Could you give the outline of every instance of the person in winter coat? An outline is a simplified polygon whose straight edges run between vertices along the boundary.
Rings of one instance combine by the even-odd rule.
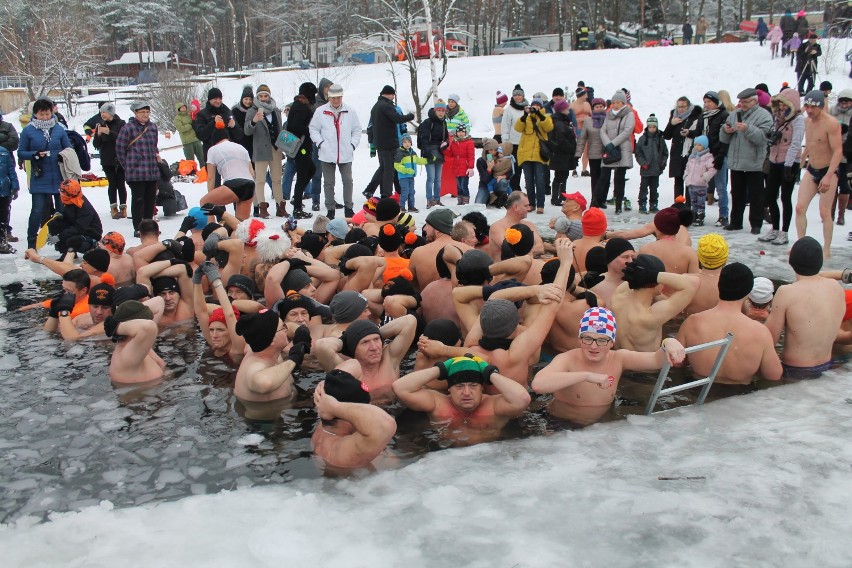
[[[31,194],[32,204],[28,225],[27,236],[28,248],[34,248],[37,234],[41,225],[50,214],[51,206],[61,212],[62,204],[59,198],[59,188],[62,178],[58,162],[58,156],[62,150],[72,146],[63,126],[58,123],[53,113],[53,102],[44,96],[33,103],[32,117],[26,127],[21,131],[18,153],[19,160],[30,161],[30,181],[29,190]]]
[[[160,174],[159,170],[158,132],[157,125],[150,121],[150,105],[143,101],[136,101],[129,107],[134,114],[120,131],[116,143],[116,155],[118,163],[124,170],[126,179],[131,191],[131,215],[134,231],[138,232],[140,222],[144,219],[153,219],[157,187]]]
[[[544,103],[539,99],[533,99],[531,105],[525,108],[525,113],[514,124],[515,131],[521,133],[517,154],[518,163],[524,175],[527,196],[531,206],[535,206],[537,214],[543,214],[544,210],[546,190],[545,174],[547,167],[547,161],[542,155],[541,149],[543,140],[547,140],[549,134],[553,129],[553,122],[552,117],[544,112]]]
[[[804,10],[800,10],[797,14],[796,21],[796,31],[800,38],[806,38],[810,31],[810,26],[808,21],[806,17],[806,13]]]
[[[577,144],[575,157],[580,158],[583,154],[588,158],[590,185],[590,194],[594,196],[595,188],[600,177],[603,148],[600,133],[606,119],[606,101],[600,98],[594,98],[591,103],[591,116],[585,120]]]
[[[658,128],[658,118],[652,113],[646,121],[647,125],[643,134],[639,139],[635,147],[635,158],[640,167],[639,211],[645,213],[658,211],[658,195],[659,179],[665,168],[668,158],[668,150],[661,132]]]
[[[728,117],[728,111],[722,103],[722,94],[714,91],[708,91],[703,97],[703,111],[701,115],[693,124],[689,132],[690,136],[695,137],[703,134],[707,136],[709,141],[709,151],[714,157],[714,167],[716,174],[708,188],[708,204],[714,204],[714,192],[718,192],[719,216],[716,223],[717,228],[727,225],[729,212],[728,185],[728,169],[726,155],[727,147],[719,142],[719,132]]]
[[[447,97],[447,128],[452,135],[460,125],[465,127],[465,132],[469,132],[471,125],[469,117],[466,113],[460,106],[460,95],[451,93]]]
[[[239,142],[242,137],[242,133],[239,129],[229,107],[223,104],[222,93],[219,88],[214,87],[208,90],[206,106],[200,110],[193,121],[193,127],[198,138],[201,141],[206,164],[206,153],[213,144],[212,135],[214,130],[223,128],[227,130],[231,140]]]
[[[508,107],[504,110],[501,128],[504,141],[510,142],[513,146],[513,156],[518,164],[518,151],[521,135],[515,128],[515,124],[521,117],[525,115],[525,109],[529,106],[529,102],[526,100],[524,91],[519,84],[516,84],[512,93],[512,97]],[[516,168],[515,172],[509,183],[513,191],[520,190],[520,184],[521,168]]]
[[[199,169],[204,168],[206,164],[202,144],[194,131],[187,104],[179,101],[176,105],[177,113],[173,121],[174,126],[178,133],[181,140],[183,153],[186,160],[198,161]]]
[[[306,191],[306,195],[310,195],[312,199],[312,211],[320,211],[319,202],[323,187],[322,180],[325,175],[323,171],[318,149],[314,140],[314,148],[312,157],[314,164],[316,170]],[[323,76],[318,83],[318,91],[314,108],[315,113],[319,107],[326,105],[329,101],[328,91],[334,83],[329,79]]]
[[[731,187],[731,207],[730,222],[724,229],[731,231],[742,230],[747,196],[750,202],[749,220],[752,228],[752,234],[759,234],[763,221],[763,204],[764,192],[763,167],[766,156],[766,136],[773,124],[770,113],[758,106],[756,89],[746,89],[738,94],[739,103],[737,111],[730,114],[728,120],[723,126],[720,132],[720,143],[728,145],[727,157],[730,169]]]
[[[8,151],[13,161],[15,160],[14,153],[18,148],[19,142],[19,136],[17,131],[13,125],[3,119],[2,109],[0,109],[0,146]],[[11,199],[5,204],[6,209],[5,213],[7,219],[5,223],[5,227],[6,231],[0,235],[0,239],[4,239],[10,242],[17,242],[17,238],[13,237],[11,231],[11,227],[9,224],[9,219],[11,212]],[[4,214],[1,210],[0,217]],[[5,207],[1,203],[0,208]]]
[[[453,174],[456,179],[457,185],[457,205],[464,205],[469,203],[469,178],[472,177],[475,171],[474,167],[475,163],[475,151],[473,139],[468,135],[466,125],[459,123],[456,127],[455,135],[451,139],[450,143],[444,151],[445,155],[453,158],[452,166],[453,168]]]
[[[305,211],[302,203],[305,190],[313,175],[315,169],[312,158],[313,146],[310,135],[309,126],[314,114],[313,110],[316,99],[317,88],[312,82],[304,82],[299,87],[298,93],[294,98],[287,120],[288,131],[296,136],[303,137],[303,141],[294,159],[296,168],[296,181],[292,203],[294,208],[293,217],[297,219],[304,219],[311,218],[312,214]]]
[[[779,21],[778,27],[782,30],[782,51],[781,56],[784,57],[790,52],[786,45],[788,41],[790,41],[796,31],[796,21],[790,11],[786,11]]]
[[[382,88],[377,101],[372,108],[370,121],[371,127],[368,134],[370,144],[375,148],[379,159],[380,182],[381,197],[390,197],[392,193],[395,174],[394,159],[400,140],[399,125],[412,121],[415,116],[411,113],[403,115],[397,112],[394,101],[396,95],[394,87],[386,85]]]
[[[766,234],[758,238],[758,241],[781,245],[789,243],[787,235],[794,209],[792,194],[799,174],[805,125],[805,117],[801,112],[799,95],[794,89],[786,88],[772,98],[772,106],[774,123],[769,136],[769,170],[765,179],[766,186],[765,199],[771,215],[772,229]],[[779,211],[778,200],[780,190],[782,211]]]
[[[254,160],[255,188],[254,205],[260,208],[259,214],[263,218],[269,218],[268,203],[265,197],[266,177],[268,170],[271,180],[271,184],[277,217],[284,217],[286,213],[286,204],[283,199],[281,184],[283,155],[275,143],[282,129],[281,113],[272,97],[270,88],[266,85],[259,85],[253,104],[247,112],[243,133],[252,137],[253,149],[250,154]]]
[[[702,15],[699,19],[695,27],[695,44],[703,44],[706,40],[706,36],[708,25],[705,17]]]
[[[429,110],[427,114],[427,119],[422,122],[418,130],[418,139],[417,144],[423,158],[427,160],[426,165],[426,187],[427,209],[440,204],[441,181],[444,158],[442,150],[449,144],[449,136],[446,121],[446,104],[441,98],[435,102],[434,108]]]
[[[676,101],[676,107],[671,111],[669,120],[663,132],[664,139],[671,141],[669,165],[669,177],[674,179],[674,197],[683,196],[684,192],[683,176],[687,158],[691,148],[691,141],[687,137],[690,128],[701,114],[701,108],[692,104],[687,97],[683,96]]]
[[[102,236],[102,223],[95,209],[83,194],[79,181],[69,178],[61,183],[59,189],[60,198],[63,205],[62,217],[52,221],[49,226],[50,232],[59,238],[55,249],[63,255],[70,252],[83,253],[96,247]]]
[[[798,48],[796,57],[797,57],[796,71],[798,76],[798,89],[801,96],[813,89],[815,85],[814,77],[817,71],[817,60],[822,54],[821,46],[817,42],[817,38],[815,34],[811,33],[806,41]],[[804,86],[807,82],[807,87]]]
[[[836,104],[830,110],[830,114],[836,118],[841,126],[842,138],[844,145],[844,149],[849,143],[849,129],[852,124],[852,88],[846,88],[839,92]],[[850,197],[850,187],[848,179],[849,163],[845,153],[838,168],[838,193],[836,201],[837,217],[837,225],[845,225],[845,212],[848,208]]]
[[[769,30],[767,25],[761,16],[759,18],[756,27],[756,31],[758,38],[761,48],[768,35]]]
[[[15,159],[11,152],[4,146],[0,145],[0,254],[13,254],[17,251],[7,242],[7,238],[10,218],[11,202],[18,197],[19,189],[19,182],[17,176]]]
[[[701,135],[694,139],[693,150],[688,158],[685,170],[684,181],[692,201],[691,205],[696,217],[692,226],[703,226],[705,217],[705,207],[708,185],[715,175],[715,170],[713,166],[713,156],[709,150],[709,141],[707,136]]]
[[[614,186],[615,212],[617,216],[621,214],[624,197],[626,170],[633,167],[633,149],[632,144],[635,124],[633,111],[627,104],[627,98],[624,92],[619,90],[612,97],[611,109],[607,112],[606,119],[600,133],[601,140],[604,150],[604,155],[611,155],[616,148],[620,155],[620,160],[608,164],[602,157],[602,170],[594,193],[592,206],[605,209],[610,185],[611,175],[614,171]]]
[[[549,163],[549,168],[554,170],[551,192],[551,205],[561,206],[563,199],[562,194],[566,192],[567,179],[570,171],[576,170],[578,161],[575,156],[577,148],[577,142],[573,123],[571,119],[572,112],[568,101],[563,98],[554,102],[552,106],[553,111],[552,118],[554,127],[549,136],[550,144],[553,150]]]
[[[499,143],[494,139],[484,138],[482,142],[483,152],[476,162],[476,167],[479,177],[478,191],[475,199],[475,203],[501,207],[500,203],[507,199],[509,191],[509,183],[514,167],[514,160],[511,154],[512,147],[508,142]]]
[[[492,123],[495,131],[494,138],[498,143],[502,141],[502,120],[505,108],[508,103],[509,97],[504,93],[497,91],[496,98],[496,103],[492,111]]]
[[[241,94],[240,102],[231,108],[231,112],[235,122],[236,130],[240,135],[238,140],[235,140],[245,148],[251,157],[254,149],[252,135],[245,134],[245,125],[247,117],[250,117],[249,112],[254,103],[254,93],[251,85],[245,85]]]
[[[775,58],[778,53],[778,49],[779,45],[783,38],[783,32],[780,26],[774,26],[768,33],[767,38],[770,43],[770,47],[771,59],[775,60]]]
[[[798,50],[801,46],[802,42],[798,34],[794,32],[789,40],[787,40],[782,44],[783,50],[784,50],[791,55],[791,67],[795,67],[797,60],[797,56]]]
[[[400,210],[405,211],[407,206],[407,211],[419,214],[419,210],[415,207],[415,178],[418,165],[426,165],[427,159],[418,156],[412,147],[412,138],[408,133],[402,136],[402,143],[395,156],[394,167],[398,176],[401,190],[400,195]]]
[[[100,108],[100,120],[94,127],[92,133],[93,146],[100,151],[100,162],[108,181],[108,194],[110,206],[111,219],[127,218],[127,193],[125,181],[125,174],[117,160],[116,151],[116,145],[119,134],[126,122],[116,115],[115,105],[111,103],[104,103]],[[200,152],[200,142],[198,144]]]
[[[344,91],[342,86],[333,83],[327,90],[328,102],[317,108],[309,127],[311,138],[318,149],[318,156],[323,172],[325,203],[328,219],[334,219],[336,206],[335,195],[335,169],[339,169],[343,185],[343,198],[346,217],[351,217],[350,213],[354,214],[352,165],[355,149],[359,144],[362,130],[359,118],[354,108],[343,102]],[[412,193],[411,206],[415,205]]]
[[[683,45],[689,45],[692,43],[693,31],[692,25],[688,21],[683,24],[682,29]]]

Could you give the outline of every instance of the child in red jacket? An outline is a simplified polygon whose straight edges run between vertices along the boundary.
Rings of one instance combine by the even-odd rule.
[[[473,175],[474,171],[475,148],[473,139],[467,134],[466,127],[461,123],[457,128],[455,136],[451,138],[450,144],[445,148],[444,153],[447,156],[452,156],[453,174],[456,178],[457,184],[458,205],[464,205],[469,203],[469,178]]]

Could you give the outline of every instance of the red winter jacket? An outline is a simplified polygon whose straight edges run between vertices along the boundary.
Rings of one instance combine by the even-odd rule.
[[[453,158],[452,163],[452,171],[454,177],[467,177],[467,169],[474,169],[475,157],[475,148],[473,139],[469,136],[460,140],[455,137],[451,137],[450,143],[444,151],[445,156]]]

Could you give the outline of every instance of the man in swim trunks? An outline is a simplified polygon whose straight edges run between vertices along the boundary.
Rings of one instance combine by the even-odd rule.
[[[596,207],[591,207],[582,215],[582,231],[583,235],[581,239],[574,241],[573,255],[573,265],[578,273],[583,273],[587,270],[586,263],[586,257],[591,249],[597,247],[601,247],[607,227],[607,219],[605,213],[600,209]]]
[[[394,383],[393,388],[400,401],[411,410],[427,413],[431,422],[444,424],[443,434],[466,445],[496,440],[509,419],[521,415],[527,408],[531,400],[528,390],[515,381],[500,374],[499,370],[478,357],[454,357],[428,368],[410,373]],[[428,388],[428,383],[443,379],[448,384],[448,395]],[[485,394],[484,387],[491,384],[499,394],[493,395]]]
[[[80,269],[73,269],[64,273],[62,277],[62,291],[51,299],[25,306],[19,309],[23,311],[39,307],[48,308],[48,317],[44,325],[44,330],[49,332],[57,330],[59,314],[66,311],[72,319],[88,312],[88,296],[91,285],[90,276]]]
[[[111,315],[120,304],[117,300],[124,301],[130,291],[128,287],[123,288],[119,293],[110,285],[102,283],[92,287],[89,293],[88,312],[73,318],[63,316],[60,311],[58,321],[58,328],[63,339],[67,341],[75,341],[105,335],[104,324],[107,317]],[[152,312],[153,321],[157,323],[162,315],[164,307],[163,299],[159,297],[149,298],[143,302]]]
[[[620,238],[611,238],[606,242],[605,249],[605,259],[607,266],[607,271],[604,275],[604,280],[595,285],[591,290],[596,295],[601,306],[609,306],[611,303],[612,296],[617,288],[624,282],[623,277],[623,271],[626,265],[632,261],[636,256],[635,249],[628,240]]]
[[[162,379],[165,363],[153,350],[153,345],[156,340],[158,329],[157,325],[153,320],[153,313],[147,306],[135,300],[128,300],[117,307],[114,315],[107,317],[104,322],[104,333],[117,344],[111,358],[109,370],[110,379],[115,383],[127,385],[128,384],[150,383]]]
[[[823,226],[823,252],[825,260],[830,258],[830,249],[834,226],[832,212],[832,208],[838,183],[837,172],[842,156],[842,141],[840,125],[836,119],[825,111],[825,98],[821,91],[811,91],[805,95],[802,107],[807,114],[805,125],[805,136],[806,142],[802,157],[802,163],[808,163],[807,170],[803,176],[799,187],[798,198],[795,209],[796,214],[795,219],[798,239],[805,237],[807,226],[807,209],[814,196],[819,194],[819,211]]]
[[[530,209],[530,204],[526,193],[519,191],[513,191],[506,200],[506,215],[490,226],[489,235],[490,250],[486,250],[496,262],[501,260],[501,246],[505,237],[506,230],[519,223],[525,224],[533,231],[534,243],[532,250],[532,256],[538,256],[544,253],[544,243],[535,225],[526,219]]]
[[[557,238],[566,237],[573,241],[582,238],[582,216],[587,207],[587,202],[584,196],[578,192],[572,193],[562,193],[561,217],[552,218],[548,226],[557,233]],[[547,252],[553,252],[553,246],[546,242],[544,245]]]
[[[254,172],[248,152],[243,146],[229,140],[228,130],[214,130],[212,136],[213,146],[207,151],[208,193],[201,198],[199,203],[203,206],[207,204],[222,205],[236,203],[236,217],[241,221],[247,219],[250,215],[252,202],[255,192]],[[216,175],[217,171],[221,174],[222,186],[215,187]]]
[[[701,237],[697,244],[697,255],[699,266],[698,276],[700,284],[697,293],[685,310],[687,314],[695,314],[714,307],[719,301],[719,289],[718,289],[720,273],[727,261],[729,251],[727,243],[721,235],[710,233]]]
[[[433,210],[427,215],[424,227],[427,244],[416,248],[412,253],[410,258],[409,269],[414,276],[414,281],[421,292],[431,283],[440,279],[435,259],[445,246],[450,245],[456,247],[463,253],[473,247],[452,239],[451,235],[456,215],[448,208],[442,207]]]
[[[772,310],[765,324],[771,333],[774,343],[779,340],[781,333],[785,331],[785,340],[781,357],[785,378],[815,378],[830,367],[832,346],[846,308],[843,290],[837,282],[819,275],[823,262],[823,249],[813,237],[806,236],[799,239],[790,249],[789,262],[795,273],[796,282],[778,287],[772,302]]]
[[[652,255],[660,259],[665,266],[667,272],[678,274],[698,273],[699,269],[696,253],[690,246],[677,242],[676,237],[681,227],[692,221],[692,211],[669,207],[659,211],[654,218],[654,233],[657,240],[644,245],[639,249],[639,253]]]
[[[396,421],[385,410],[370,404],[369,387],[353,374],[339,369],[327,372],[325,380],[318,384],[314,393],[314,401],[320,421],[311,439],[314,453],[331,466],[343,468],[354,468],[367,466],[384,451],[396,431]]]
[[[545,368],[538,372],[531,384],[533,391],[540,394],[553,393],[554,399],[548,406],[548,412],[557,417],[583,425],[592,424],[601,418],[610,408],[614,399],[620,378],[624,370],[641,371],[659,370],[667,360],[671,364],[680,363],[686,355],[683,346],[674,338],[665,338],[656,350],[648,352],[639,352],[626,349],[614,349],[617,325],[614,313],[604,308],[591,308],[586,311],[579,327],[581,347],[558,355]]]
[[[782,372],[782,366],[777,354],[772,336],[764,325],[750,318],[742,312],[743,304],[754,283],[752,271],[742,263],[733,263],[720,269],[717,281],[717,305],[688,317],[678,330],[677,339],[686,348],[722,339],[731,332],[734,336],[724,360],[714,380],[714,384],[750,384],[757,373],[769,380],[780,380]],[[709,376],[721,347],[697,351],[688,355],[688,361],[694,375],[701,378]]]
[[[179,259],[172,259],[154,262],[139,269],[137,273],[137,283],[143,285],[151,292],[151,296],[159,296],[163,298],[165,306],[163,316],[160,321],[160,325],[166,325],[194,318],[193,286],[191,278],[192,271],[188,263]]]
[[[662,339],[662,326],[682,311],[692,300],[699,287],[698,277],[692,275],[667,273],[665,267],[660,259],[651,255],[640,254],[624,268],[624,283],[619,286],[613,294],[611,308],[622,324],[617,347],[621,349],[630,349],[643,352],[654,352],[658,349]],[[654,302],[664,286],[672,292],[667,299]]]
[[[125,239],[119,232],[112,231],[105,234],[99,242],[98,246],[108,252],[110,256],[109,270],[108,271],[115,279],[115,286],[119,287],[134,283],[135,274],[132,257],[128,254],[124,254],[125,248]]]
[[[282,358],[282,351],[290,342],[287,333],[287,326],[274,310],[264,310],[256,314],[242,314],[236,325],[236,332],[244,338],[249,349],[239,366],[235,382],[234,393],[237,398],[246,408],[246,417],[261,420],[274,420],[295,396],[293,375],[298,371],[306,353],[310,351],[311,339],[309,330],[304,326],[296,329],[287,359]]]

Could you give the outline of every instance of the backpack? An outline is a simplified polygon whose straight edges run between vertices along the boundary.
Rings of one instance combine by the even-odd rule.
[[[91,171],[91,161],[86,142],[82,136],[82,135],[73,130],[67,130],[66,133],[76,154],[82,171]]]

